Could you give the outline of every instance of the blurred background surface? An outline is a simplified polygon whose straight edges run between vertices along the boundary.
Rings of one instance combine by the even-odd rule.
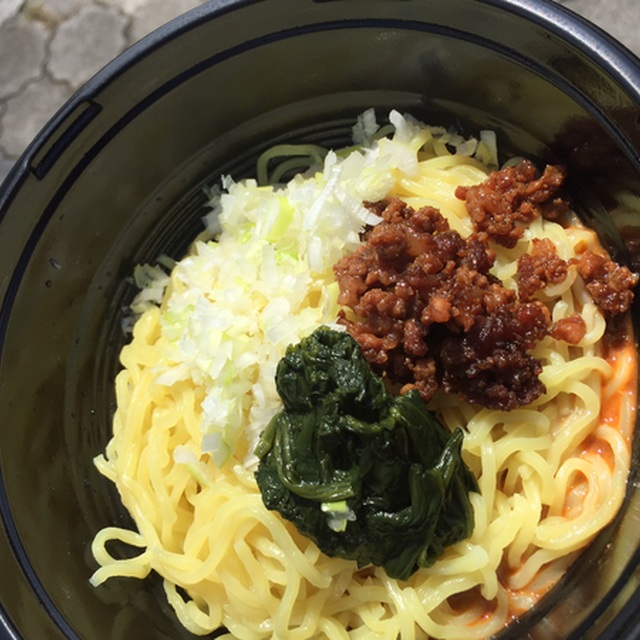
[[[115,56],[156,28],[200,4],[205,4],[205,0],[0,0],[0,183],[4,179],[15,161],[46,122],[81,85]],[[561,4],[583,16],[616,38],[640,57],[640,0],[557,0]]]

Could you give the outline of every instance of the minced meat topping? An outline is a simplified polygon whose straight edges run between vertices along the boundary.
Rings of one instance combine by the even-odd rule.
[[[530,161],[524,160],[517,164],[492,173],[487,180],[476,186],[457,188],[455,196],[463,200],[478,232],[486,233],[491,240],[508,248],[513,248],[524,232],[524,225],[541,216],[553,219],[568,210],[568,203],[557,195],[565,176],[564,168],[556,166],[547,166],[541,176],[537,178],[537,169]]]
[[[578,314],[551,324],[549,309],[534,294],[545,287],[564,281],[570,267],[576,268],[605,313],[616,314],[628,307],[638,277],[598,253],[586,252],[576,261],[562,261],[550,240],[534,240],[531,252],[520,258],[517,269],[518,292],[505,287],[490,271],[495,259],[489,240],[512,247],[523,232],[522,223],[541,214],[555,218],[566,210],[566,202],[556,195],[564,174],[551,166],[537,179],[531,172],[531,162],[494,172],[482,186],[457,191],[464,196],[476,231],[466,239],[456,232],[438,210],[430,207],[415,210],[397,197],[365,205],[383,219],[366,233],[361,247],[333,266],[340,289],[339,302],[354,313],[342,313],[340,320],[358,343],[373,368],[399,386],[401,394],[416,388],[427,402],[439,386],[467,400],[486,407],[507,410],[532,402],[546,390],[539,378],[542,364],[528,352],[547,334],[575,345],[580,342],[587,328]]]
[[[624,312],[628,309],[633,299],[633,289],[638,281],[638,274],[634,274],[625,266],[619,265],[613,261],[603,252],[586,251],[578,257],[577,262],[578,270],[595,302],[606,315],[614,316]]]
[[[548,285],[563,283],[568,273],[569,263],[561,258],[557,253],[555,246],[551,240],[547,238],[540,239],[534,238],[532,242],[532,247],[530,253],[524,254],[518,259],[517,268],[517,281],[520,300],[527,301],[539,290]]]

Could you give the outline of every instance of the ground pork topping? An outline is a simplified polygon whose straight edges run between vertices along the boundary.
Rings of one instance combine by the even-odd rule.
[[[443,342],[440,354],[443,369],[442,384],[447,392],[456,392],[470,402],[504,410],[510,410],[533,401],[545,391],[545,387],[538,377],[542,370],[541,363],[526,351],[546,334],[550,316],[545,306],[538,303],[528,303],[502,310],[494,314],[478,318],[469,332],[463,336],[448,336]]]
[[[612,260],[604,252],[588,251],[581,254],[577,260],[578,271],[585,283],[595,302],[605,315],[614,316],[625,312],[630,306],[634,295],[632,290],[638,282],[638,274],[633,273],[625,266],[619,265]]]
[[[639,276],[612,261],[605,253],[588,250],[572,260],[561,259],[551,239],[533,239],[530,250],[518,259],[516,277],[517,291],[507,288],[490,272],[496,258],[490,241],[512,248],[523,233],[525,224],[540,216],[556,219],[567,210],[567,203],[558,196],[565,172],[559,167],[547,167],[539,178],[532,163],[525,161],[493,173],[484,183],[474,187],[459,187],[455,194],[464,200],[476,231],[464,239],[434,207],[415,210],[397,197],[364,204],[383,220],[367,232],[360,247],[333,266],[340,290],[339,303],[353,312],[342,312],[339,320],[359,343],[367,360],[381,374],[400,387],[401,394],[416,388],[427,402],[440,386],[470,402],[507,411],[531,402],[546,391],[539,379],[542,364],[528,352],[546,335],[576,345],[584,338],[588,327],[578,313],[551,322],[549,309],[537,293],[546,287],[564,282],[570,269],[577,269],[596,303],[609,318],[627,311]]]
[[[369,232],[359,250],[337,262],[334,269],[340,288],[339,303],[352,309],[358,319],[348,319],[344,312],[340,320],[359,343],[368,361],[380,372],[402,386],[402,393],[416,387],[427,401],[441,383],[447,391],[456,392],[469,401],[496,408],[511,409],[531,401],[545,391],[538,379],[541,364],[526,352],[546,333],[549,322],[549,310],[540,302],[520,303],[515,291],[504,287],[490,272],[495,256],[478,235],[462,238],[436,209],[428,207],[416,211],[397,198],[367,205],[384,219]]]
[[[516,279],[518,284],[519,297],[523,301],[527,301],[539,290],[550,284],[558,284],[564,281],[568,274],[569,263],[559,256],[552,241],[547,238],[540,239],[534,238],[530,253],[524,254],[518,259]]]
[[[549,332],[553,338],[575,345],[579,344],[584,337],[587,329],[584,319],[578,314],[573,314],[567,317],[555,321]]]
[[[629,309],[634,297],[633,289],[637,284],[639,277],[625,266],[617,264],[603,251],[585,250],[576,258],[566,261],[559,256],[551,240],[547,238],[533,239],[531,253],[524,254],[518,259],[516,276],[520,300],[527,301],[538,291],[549,285],[559,284],[564,281],[568,274],[569,268],[575,265],[595,303],[608,318],[625,312]],[[582,338],[576,338],[580,323],[576,318],[568,319],[563,328],[559,328],[551,334],[574,345]]]
[[[487,234],[492,241],[511,249],[523,235],[525,224],[541,216],[551,219],[568,210],[568,205],[558,194],[565,176],[563,167],[548,165],[541,176],[537,178],[537,169],[530,161],[524,160],[517,165],[506,167],[493,173],[481,184],[468,187],[461,186],[456,189],[456,196],[464,202],[478,232]]]

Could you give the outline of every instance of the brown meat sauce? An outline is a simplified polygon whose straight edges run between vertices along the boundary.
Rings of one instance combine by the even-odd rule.
[[[565,176],[564,168],[555,166],[547,166],[540,177],[536,177],[537,170],[531,162],[524,160],[518,164],[494,172],[481,184],[469,187],[457,187],[456,196],[465,201],[467,209],[477,231],[486,235],[495,242],[508,248],[513,248],[524,232],[524,225],[542,215],[549,219],[555,219],[570,209],[568,203],[558,195]]]
[[[401,393],[416,388],[427,402],[439,386],[470,402],[507,411],[531,402],[546,391],[539,377],[542,366],[529,352],[546,334],[576,345],[587,331],[582,318],[576,315],[551,324],[549,309],[535,294],[546,286],[563,282],[574,265],[605,314],[613,316],[628,309],[638,276],[611,261],[606,255],[587,251],[573,262],[563,261],[549,240],[534,240],[531,252],[519,258],[517,270],[518,292],[505,287],[490,271],[495,259],[491,241],[512,248],[523,233],[525,223],[541,215],[555,219],[568,210],[568,204],[558,195],[565,173],[557,167],[547,167],[539,178],[529,161],[493,173],[481,186],[457,189],[456,196],[464,199],[476,231],[466,239],[456,232],[438,210],[427,206],[417,211],[396,197],[365,205],[381,217],[383,221],[366,232],[362,246],[333,266],[340,289],[339,303],[353,312],[342,312],[340,320],[359,344],[374,369],[399,386]]]

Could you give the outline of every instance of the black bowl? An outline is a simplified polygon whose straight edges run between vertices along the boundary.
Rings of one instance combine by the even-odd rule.
[[[454,125],[467,134],[492,127],[506,156],[514,153],[567,165],[576,208],[620,261],[640,266],[640,68],[638,60],[610,38],[570,12],[541,0],[235,0],[210,2],[156,32],[118,58],[79,91],[49,123],[18,162],[0,190],[0,279],[3,297],[0,319],[0,511],[4,525],[0,533],[0,630],[9,638],[190,638],[169,611],[157,580],[115,580],[96,590],[87,581],[95,567],[88,546],[99,527],[128,520],[111,485],[96,472],[91,460],[108,442],[118,352],[125,340],[120,328],[123,310],[135,291],[127,279],[136,263],[154,260],[161,252],[178,258],[199,230],[206,202],[203,188],[225,173],[240,177],[251,174],[258,153],[279,141],[311,141],[333,146],[347,143],[355,116],[372,105],[382,116],[391,108],[407,111],[431,124]],[[640,609],[640,542],[639,454],[636,441],[627,498],[618,519],[601,534],[549,596],[500,638],[636,638],[635,615]]]

